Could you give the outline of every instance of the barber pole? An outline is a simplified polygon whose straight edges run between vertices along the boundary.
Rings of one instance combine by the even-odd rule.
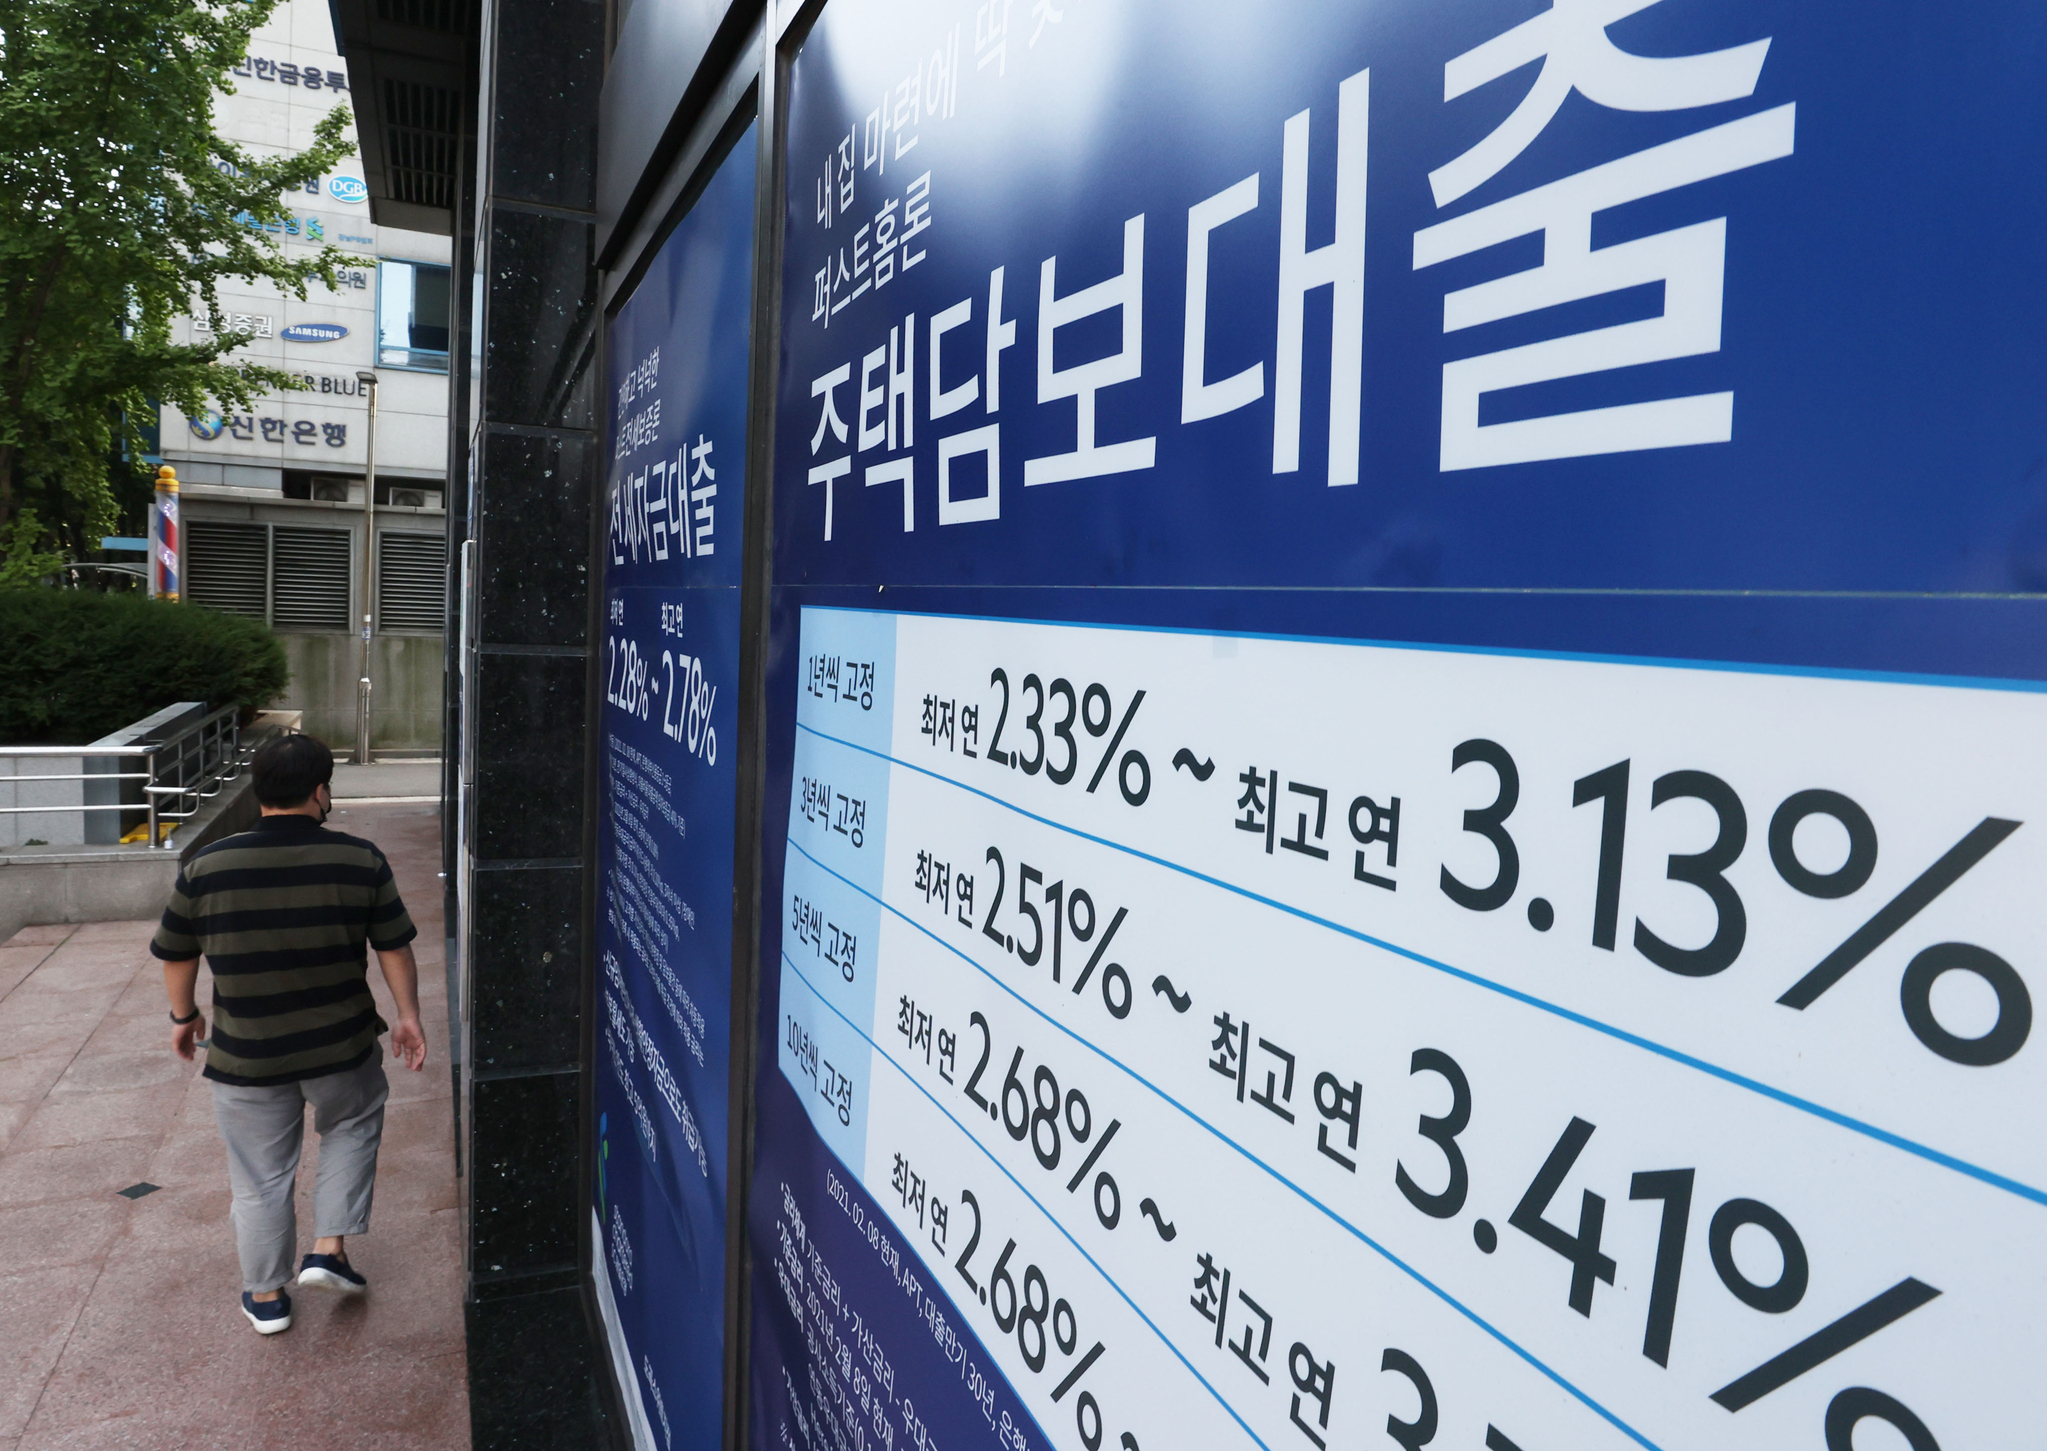
[[[179,524],[178,501],[179,485],[173,467],[162,465],[155,483],[155,505],[151,514],[151,593],[153,597],[177,602],[179,598]]]

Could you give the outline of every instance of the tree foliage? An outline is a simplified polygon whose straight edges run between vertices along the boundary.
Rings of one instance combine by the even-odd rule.
[[[0,544],[18,579],[50,545],[46,521],[68,516],[80,523],[73,549],[114,523],[113,469],[134,469],[144,450],[140,430],[159,400],[194,415],[211,407],[246,408],[262,393],[301,386],[287,372],[225,357],[250,337],[224,330],[217,290],[226,281],[266,282],[303,300],[311,283],[335,284],[337,248],[292,257],[263,226],[288,219],[283,196],[318,178],[351,152],[344,105],[320,121],[314,145],[295,155],[259,156],[217,135],[212,112],[274,0],[0,0]],[[214,326],[211,336],[187,345],[172,341],[172,320],[203,308]]]

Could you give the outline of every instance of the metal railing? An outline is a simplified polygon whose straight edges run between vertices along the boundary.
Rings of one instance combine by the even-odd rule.
[[[213,712],[160,741],[121,746],[0,746],[0,760],[115,758],[143,763],[140,771],[21,774],[0,777],[0,785],[15,785],[17,802],[21,785],[57,781],[110,782],[141,781],[143,801],[0,807],[0,815],[51,815],[99,811],[145,811],[148,825],[147,845],[168,847],[161,824],[185,822],[196,816],[203,802],[215,795],[247,767],[250,753],[240,745],[239,707],[229,706]]]

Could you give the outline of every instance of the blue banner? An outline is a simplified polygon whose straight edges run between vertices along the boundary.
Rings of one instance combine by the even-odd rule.
[[[797,1449],[1343,1447],[1854,1446],[1877,1419],[1914,1448],[2023,1440],[2047,1407],[2021,1365],[2047,1185],[2047,1060],[2030,1043],[2043,780],[2034,743],[2047,724],[2046,278],[2034,262],[2047,21],[2009,3],[1933,19],[1912,6],[1584,0],[1189,7],[1160,0],[830,0],[789,70],[773,509],[751,1375],[753,1444]]]
[[[596,995],[598,1161],[595,1274],[605,1277],[614,1353],[636,1435],[659,1445],[715,1446],[721,1428],[731,1104],[732,936],[740,620],[755,162],[750,129],[716,171],[607,330],[610,392],[599,843],[600,972]]]

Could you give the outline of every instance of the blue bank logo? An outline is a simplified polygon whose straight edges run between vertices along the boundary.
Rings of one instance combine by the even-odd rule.
[[[358,178],[337,175],[331,178],[328,184],[331,195],[336,199],[345,203],[361,203],[367,200],[367,188],[365,182]]]
[[[321,343],[339,340],[348,336],[349,330],[346,326],[328,323],[307,323],[284,327],[279,336],[286,341],[293,342]]]
[[[225,426],[224,420],[218,412],[209,412],[188,418],[189,428],[194,435],[203,440],[217,439],[223,431]]]

